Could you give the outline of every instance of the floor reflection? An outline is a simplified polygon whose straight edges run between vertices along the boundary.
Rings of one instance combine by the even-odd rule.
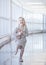
[[[22,65],[23,63],[24,62],[19,62],[19,65]]]

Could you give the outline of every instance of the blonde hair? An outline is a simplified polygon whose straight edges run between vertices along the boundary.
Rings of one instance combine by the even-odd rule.
[[[26,23],[24,18],[23,17],[19,17],[20,20],[21,18],[24,23],[24,26],[26,26]]]

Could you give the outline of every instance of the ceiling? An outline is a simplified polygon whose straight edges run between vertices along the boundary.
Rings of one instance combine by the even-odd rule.
[[[17,0],[22,4],[23,8],[24,8],[31,12],[36,13],[46,13],[46,0]]]
[[[24,4],[25,3],[26,4],[30,4],[28,3],[32,4],[31,3],[37,4],[37,3],[41,4],[45,3],[43,4],[46,4],[46,0],[19,0],[20,2]]]

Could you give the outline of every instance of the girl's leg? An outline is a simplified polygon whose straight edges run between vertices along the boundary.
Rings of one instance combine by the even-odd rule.
[[[15,56],[17,53],[19,48],[19,44],[16,49]]]
[[[23,56],[24,50],[23,46],[21,49],[20,56],[20,62],[23,62],[22,58]]]

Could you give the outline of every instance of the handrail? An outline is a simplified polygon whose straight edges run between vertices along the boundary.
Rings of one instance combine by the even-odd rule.
[[[9,18],[1,17],[0,18],[0,19],[9,20]]]
[[[11,37],[12,36],[8,35],[1,38],[3,40],[0,44],[0,49],[5,45],[11,42]],[[4,41],[3,39],[4,37]]]
[[[40,30],[42,31],[38,30],[40,31],[36,31],[28,34],[30,35],[37,34],[41,34],[46,33],[46,30]]]

